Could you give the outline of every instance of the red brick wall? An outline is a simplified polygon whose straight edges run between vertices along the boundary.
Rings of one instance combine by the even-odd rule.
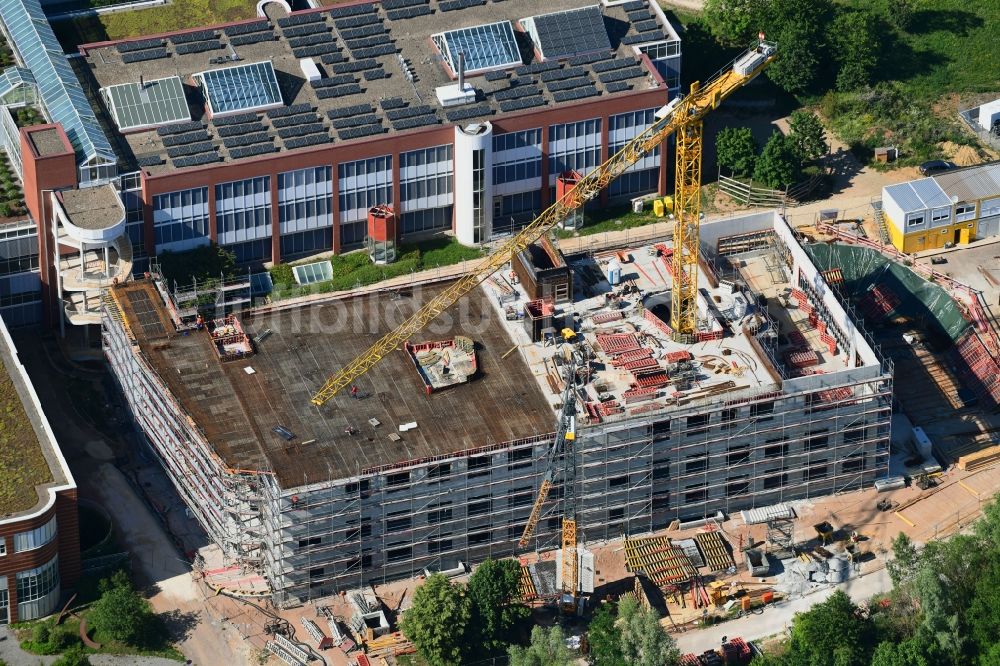
[[[55,266],[50,258],[53,253],[50,223],[49,193],[42,190],[72,187],[77,185],[77,171],[74,151],[61,126],[57,124],[49,124],[20,129],[20,134],[25,202],[31,216],[39,227],[39,257],[42,288],[44,321],[49,326],[57,324],[61,306],[57,297]],[[36,152],[30,138],[32,131],[57,128],[67,152],[43,157]]]

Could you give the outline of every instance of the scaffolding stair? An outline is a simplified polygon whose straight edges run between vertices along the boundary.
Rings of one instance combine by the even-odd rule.
[[[883,245],[890,245],[891,242],[884,214],[883,212],[881,200],[871,202],[874,213],[875,224],[880,240]]]

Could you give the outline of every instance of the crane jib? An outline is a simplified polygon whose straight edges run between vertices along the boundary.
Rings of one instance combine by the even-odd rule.
[[[328,379],[311,400],[314,405],[321,406],[460,299],[563,220],[572,212],[597,195],[614,180],[673,134],[678,133],[677,174],[679,189],[675,184],[675,199],[680,212],[675,216],[674,247],[691,249],[674,253],[674,259],[682,285],[688,284],[696,290],[696,280],[691,280],[688,273],[697,268],[698,197],[691,194],[700,187],[701,145],[701,119],[733,93],[761,73],[777,57],[774,43],[761,41],[732,62],[704,85],[693,84],[689,95],[663,108],[673,108],[606,161],[581,178],[578,183],[528,225],[485,258],[474,271],[444,289],[398,327],[384,336],[365,352]],[[690,334],[695,320],[696,299],[676,288],[675,302],[672,311],[672,327],[680,334]],[[695,127],[697,131],[696,140],[685,142],[687,132],[678,130]]]

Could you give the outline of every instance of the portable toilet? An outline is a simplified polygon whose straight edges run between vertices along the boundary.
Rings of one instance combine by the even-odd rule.
[[[612,258],[607,265],[607,280],[610,285],[613,286],[620,284],[621,280],[621,274],[622,270],[621,265],[616,258]]]

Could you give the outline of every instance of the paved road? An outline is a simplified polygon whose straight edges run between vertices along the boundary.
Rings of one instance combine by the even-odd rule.
[[[797,599],[768,606],[763,614],[747,616],[708,628],[693,630],[675,637],[681,652],[700,654],[706,650],[718,647],[723,636],[734,637],[738,636],[748,640],[755,640],[787,631],[791,626],[794,615],[799,612],[807,611],[812,606],[825,600],[837,589],[843,589],[855,603],[866,600],[878,593],[888,591],[892,586],[887,572],[884,568],[859,578],[853,579],[842,585],[829,587]]]

